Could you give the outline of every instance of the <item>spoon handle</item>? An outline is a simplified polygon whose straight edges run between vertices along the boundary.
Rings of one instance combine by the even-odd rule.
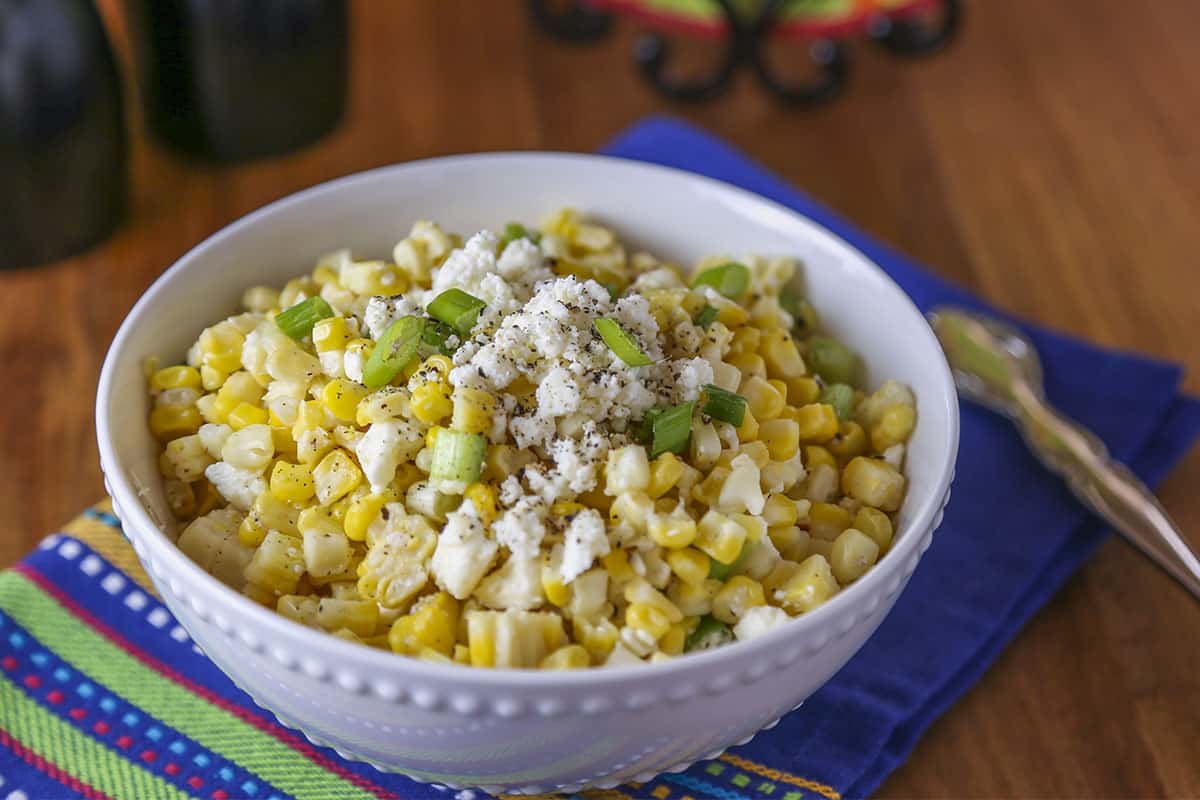
[[[1094,434],[1052,408],[1023,382],[1019,382],[1012,393],[1019,409],[1016,421],[1031,450],[1049,469],[1063,477],[1074,494],[1088,507],[1108,522],[1126,539],[1156,563],[1200,600],[1200,562],[1154,495],[1128,468],[1110,458],[1106,447]]]

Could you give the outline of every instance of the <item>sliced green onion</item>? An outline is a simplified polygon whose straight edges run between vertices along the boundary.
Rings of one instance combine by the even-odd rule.
[[[706,401],[702,409],[702,413],[712,418],[726,422],[738,427],[743,424],[747,405],[746,399],[739,395],[714,385],[709,384],[704,387]]]
[[[434,440],[430,474],[430,479],[470,483],[477,481],[480,476],[486,448],[486,441],[483,435],[443,428],[438,430]]]
[[[697,275],[692,284],[693,288],[704,285],[711,286],[719,293],[724,296],[733,299],[740,297],[749,287],[751,280],[750,270],[744,265],[736,262],[729,262],[722,265],[708,269]]]
[[[716,320],[719,314],[718,309],[710,305],[706,305],[699,311],[694,319],[694,324],[699,327],[706,329]]]
[[[325,300],[318,296],[313,296],[306,299],[277,314],[274,319],[282,332],[292,339],[299,340],[310,335],[315,324],[322,319],[329,318],[335,315],[333,310]]]
[[[392,323],[377,341],[374,349],[364,366],[363,375],[364,386],[373,389],[386,385],[416,357],[425,326],[425,319],[413,316],[404,316]]]
[[[852,387],[843,383],[836,383],[827,386],[820,392],[819,402],[833,406],[839,421],[845,421],[852,418],[854,411],[854,391]]]
[[[840,343],[828,338],[815,337],[809,340],[807,361],[812,371],[819,376],[828,384],[841,383],[852,384],[858,367],[857,355]]]
[[[635,367],[650,365],[654,362],[641,350],[636,339],[617,322],[607,318],[598,318],[593,321],[594,327],[606,344],[625,364]]]
[[[469,336],[478,319],[480,311],[486,306],[485,302],[457,288],[452,288],[443,292],[428,305],[426,309],[430,316],[445,323],[464,336]]]
[[[456,331],[450,326],[438,320],[430,318],[425,320],[425,324],[422,336],[422,342],[437,349],[442,355],[452,355],[455,349],[448,346],[447,342],[450,336],[456,335]]]
[[[727,643],[733,639],[733,634],[728,625],[716,619],[710,615],[703,615],[694,631],[685,639],[684,652],[690,652],[714,648]]]
[[[505,226],[501,241],[500,247],[501,251],[511,242],[522,238],[527,239],[536,244],[540,239],[540,233],[536,232],[531,232],[520,223],[510,222]]]
[[[662,409],[652,408],[647,411],[641,421],[634,427],[632,435],[636,441],[645,445],[651,445],[653,438],[653,428],[654,420],[662,413]]]
[[[742,548],[733,562],[727,564],[719,561],[714,558],[710,558],[709,577],[715,579],[723,581],[727,580],[733,572],[741,563],[749,550],[744,542]]]
[[[680,453],[686,448],[690,437],[694,403],[687,402],[663,410],[654,417],[652,422],[651,453],[650,457],[653,459],[666,452]]]

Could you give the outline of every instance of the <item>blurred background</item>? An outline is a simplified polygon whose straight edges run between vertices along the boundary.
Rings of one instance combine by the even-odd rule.
[[[1200,304],[1196,300],[1200,205],[1200,80],[1195,0],[1009,0],[964,0],[948,25],[944,3],[921,4],[928,20],[875,13],[907,4],[851,0],[801,0],[817,21],[811,28],[783,2],[595,2],[589,12],[556,2],[444,0],[263,0],[253,3],[170,0],[0,0],[0,265],[0,452],[0,567],[10,565],[44,533],[102,495],[92,423],[92,397],[104,351],[124,314],[151,281],[191,246],[252,209],[315,183],[372,167],[451,153],[535,149],[592,151],[647,114],[672,114],[710,129],[869,231],[1000,306],[1107,345],[1136,349],[1190,365],[1186,388],[1200,391]],[[1189,749],[1200,737],[1154,696],[1151,666],[1196,684],[1184,651],[1170,648],[1164,631],[1121,603],[1158,579],[1147,565],[1113,557],[1111,543],[1004,657],[1022,668],[993,670],[884,788],[884,794],[1195,795]],[[1200,479],[1200,457],[1193,453],[1162,490],[1164,502],[1185,530],[1200,527],[1200,507],[1187,490]],[[1081,654],[1104,663],[1130,690],[1118,703]],[[1097,771],[1086,754],[1101,741],[1106,752],[1129,752],[1129,762]],[[1087,588],[1123,581],[1128,590],[1093,594]],[[1001,741],[1004,763],[989,762],[987,745]],[[1095,631],[1099,601],[1105,628]]]

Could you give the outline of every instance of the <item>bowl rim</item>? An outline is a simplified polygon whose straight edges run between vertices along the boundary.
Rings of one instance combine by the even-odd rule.
[[[152,314],[159,295],[174,278],[202,260],[207,250],[264,220],[323,193],[380,180],[398,179],[416,172],[503,161],[580,162],[595,167],[653,174],[682,182],[681,189],[703,189],[787,218],[807,229],[807,233],[858,260],[896,293],[898,309],[925,319],[910,297],[876,262],[822,224],[778,202],[728,182],[672,167],[615,156],[551,151],[504,151],[441,156],[387,165],[335,178],[277,199],[219,229],[189,249],[147,287],[125,317],[106,353],[97,389],[96,426],[100,458],[107,488],[121,511],[128,536],[160,551],[165,574],[176,576],[194,591],[199,591],[235,612],[240,623],[303,646],[306,652],[322,652],[334,664],[352,664],[385,674],[409,673],[416,678],[492,688],[530,688],[573,689],[622,683],[632,678],[662,678],[726,667],[754,656],[766,657],[786,642],[798,642],[877,591],[891,595],[901,590],[885,590],[879,585],[911,559],[915,568],[953,479],[959,440],[959,407],[951,373],[931,327],[923,325],[921,335],[930,353],[937,355],[942,398],[936,410],[946,424],[947,444],[935,481],[912,515],[907,532],[873,570],[818,608],[792,619],[767,634],[665,662],[556,671],[509,668],[484,668],[427,661],[367,647],[304,626],[258,604],[209,574],[187,557],[152,519],[120,467],[122,459],[111,439],[109,420],[116,371],[130,337],[142,319]]]

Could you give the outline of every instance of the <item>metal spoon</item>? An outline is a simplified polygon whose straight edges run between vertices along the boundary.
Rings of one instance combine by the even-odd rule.
[[[949,361],[960,395],[1013,419],[1032,452],[1048,469],[1064,478],[1075,496],[1200,600],[1200,562],[1150,490],[1125,466],[1111,459],[1104,444],[1092,433],[1049,406],[1044,397],[1040,361],[1031,343],[1017,330],[994,319],[959,308],[938,307],[928,317]]]

